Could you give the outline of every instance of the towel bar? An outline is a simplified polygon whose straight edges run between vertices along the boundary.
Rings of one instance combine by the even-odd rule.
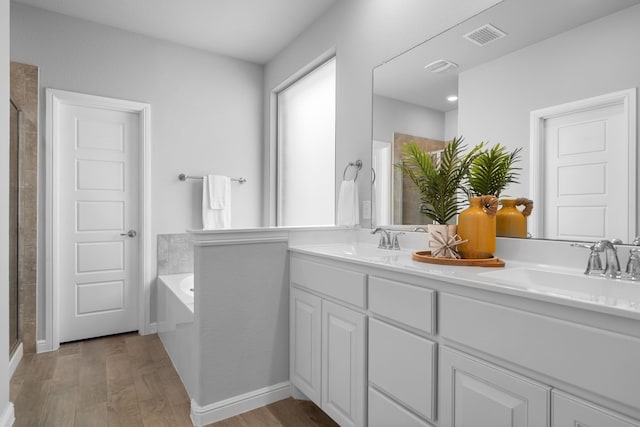
[[[188,179],[198,179],[202,180],[205,176],[189,176],[185,174],[179,174],[178,179],[181,181],[185,181]],[[232,182],[233,181],[239,182],[241,184],[245,183],[247,181],[245,178],[241,177],[239,178],[230,178]]]

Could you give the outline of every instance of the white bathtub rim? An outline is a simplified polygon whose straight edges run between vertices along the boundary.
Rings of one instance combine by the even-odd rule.
[[[193,277],[193,273],[182,273],[178,274],[159,275],[158,279],[163,282],[166,287],[171,290],[174,295],[193,313],[194,311],[194,298],[186,294],[180,287],[180,283],[185,279],[189,277]]]

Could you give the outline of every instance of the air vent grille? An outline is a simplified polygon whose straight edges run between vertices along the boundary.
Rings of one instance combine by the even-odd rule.
[[[483,46],[494,41],[506,36],[506,33],[505,33],[491,24],[487,24],[483,26],[472,31],[464,36],[464,38],[476,44],[476,45]]]
[[[440,59],[430,63],[423,68],[426,70],[435,73],[442,73],[447,71],[451,69],[455,69],[459,66],[454,62],[442,59]]]

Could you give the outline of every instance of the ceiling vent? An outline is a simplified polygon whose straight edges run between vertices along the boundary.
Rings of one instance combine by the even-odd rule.
[[[505,33],[489,23],[483,26],[472,31],[464,36],[464,38],[476,44],[476,45],[483,46],[494,41],[506,36],[506,33]]]
[[[459,67],[456,63],[443,59],[439,59],[425,66],[424,69],[431,72],[436,73],[442,73],[447,71]]]

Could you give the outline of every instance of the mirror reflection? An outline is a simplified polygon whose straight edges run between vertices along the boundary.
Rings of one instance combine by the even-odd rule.
[[[393,164],[399,161],[401,144],[413,140],[436,152],[456,136],[463,136],[469,148],[484,141],[490,145],[501,144],[512,150],[522,146],[519,183],[510,185],[505,192],[509,197],[527,197],[536,203],[527,227],[534,238],[593,241],[602,238],[632,241],[640,228],[637,217],[637,87],[640,82],[640,57],[635,53],[640,35],[640,0],[548,0],[532,2],[525,0],[506,0],[501,3],[375,68],[373,74],[373,120],[372,163],[375,173],[373,192],[375,225],[418,225],[432,222],[419,213],[419,200],[409,182]]]

